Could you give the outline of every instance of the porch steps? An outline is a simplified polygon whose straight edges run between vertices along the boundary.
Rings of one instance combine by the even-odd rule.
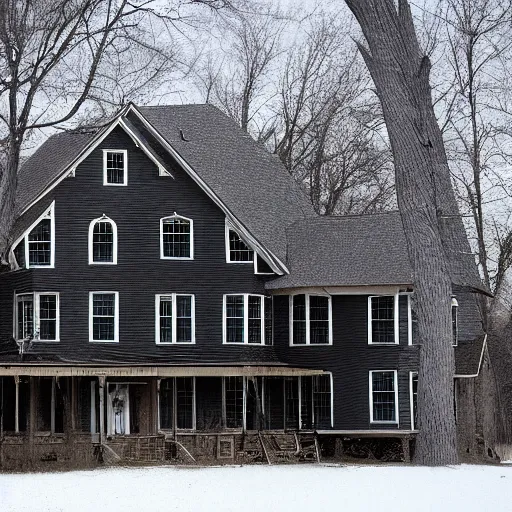
[[[311,434],[282,433],[284,434],[261,434],[261,441],[269,463],[273,464],[297,462],[319,462],[319,453],[316,435]]]

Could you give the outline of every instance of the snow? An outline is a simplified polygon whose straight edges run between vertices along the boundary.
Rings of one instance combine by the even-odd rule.
[[[329,510],[396,512],[449,511],[503,511],[512,509],[512,471],[511,467],[466,465],[456,467],[434,468],[383,465],[373,466],[294,465],[290,466],[260,466],[193,468],[161,467],[143,468],[114,468],[58,473],[0,474],[0,511],[5,512],[39,512],[48,511],[97,512],[102,510],[130,512],[161,511],[248,511],[252,512],[265,511],[322,512]]]

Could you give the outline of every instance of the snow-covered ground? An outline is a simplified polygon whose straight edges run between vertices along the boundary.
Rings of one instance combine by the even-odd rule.
[[[102,511],[115,512],[206,511],[210,512],[225,511],[289,511],[298,512],[351,511],[406,512],[436,511],[463,512],[488,510],[494,512],[512,510],[512,466],[476,466],[464,465],[452,468],[428,468],[397,466],[354,466],[298,465],[292,466],[264,466],[189,468],[164,467],[156,468],[118,468],[62,473],[30,474],[0,474],[0,512],[23,512],[62,511],[69,512]]]

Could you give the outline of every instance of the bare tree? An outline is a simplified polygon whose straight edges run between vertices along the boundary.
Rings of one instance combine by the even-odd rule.
[[[21,150],[28,135],[36,130],[65,123],[94,102],[103,106],[114,106],[133,98],[150,85],[154,87],[176,62],[176,56],[169,38],[172,30],[182,18],[179,1],[164,5],[153,0],[140,0],[136,2],[107,0],[6,0],[0,3],[0,122],[1,146],[4,151],[4,164],[0,169],[0,255],[4,260],[15,215],[15,192]],[[211,8],[220,8],[228,4],[226,0],[196,0],[194,4],[203,4]]]
[[[415,288],[415,303],[418,321],[418,332],[421,344],[418,395],[418,415],[419,433],[417,438],[415,458],[418,463],[432,465],[451,464],[458,461],[453,403],[454,352],[452,347],[450,301],[453,274],[452,261],[462,260],[469,265],[468,275],[458,276],[459,284],[470,285],[473,273],[468,259],[464,257],[467,241],[452,187],[450,173],[441,131],[435,117],[429,81],[431,63],[419,46],[409,5],[406,0],[398,0],[398,5],[392,0],[345,0],[362,28],[367,45],[359,47],[373,79],[382,106],[394,158],[397,200],[404,226],[410,259],[413,268]]]

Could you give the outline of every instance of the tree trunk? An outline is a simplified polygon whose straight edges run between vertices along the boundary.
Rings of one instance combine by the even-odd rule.
[[[8,144],[5,165],[4,169],[0,168],[0,204],[0,265],[8,263],[7,250],[11,242],[10,237],[15,218],[15,200],[17,180],[17,175],[20,158],[21,144],[17,141],[15,136],[11,136]]]
[[[461,254],[469,253],[467,240],[454,196],[441,132],[435,119],[429,82],[430,63],[419,47],[409,6],[406,0],[398,0],[398,11],[393,0],[345,0],[357,19],[366,39],[369,50],[359,46],[371,74],[382,106],[394,157],[397,199],[406,235],[409,255],[413,270],[415,308],[417,313],[419,340],[421,344],[418,386],[418,433],[414,462],[427,465],[442,465],[458,463],[454,409],[454,353],[452,345],[451,314],[451,288],[453,273],[459,271],[458,282],[475,281],[474,269],[465,275],[464,264],[470,261]],[[450,264],[452,259],[461,263],[452,268]]]

